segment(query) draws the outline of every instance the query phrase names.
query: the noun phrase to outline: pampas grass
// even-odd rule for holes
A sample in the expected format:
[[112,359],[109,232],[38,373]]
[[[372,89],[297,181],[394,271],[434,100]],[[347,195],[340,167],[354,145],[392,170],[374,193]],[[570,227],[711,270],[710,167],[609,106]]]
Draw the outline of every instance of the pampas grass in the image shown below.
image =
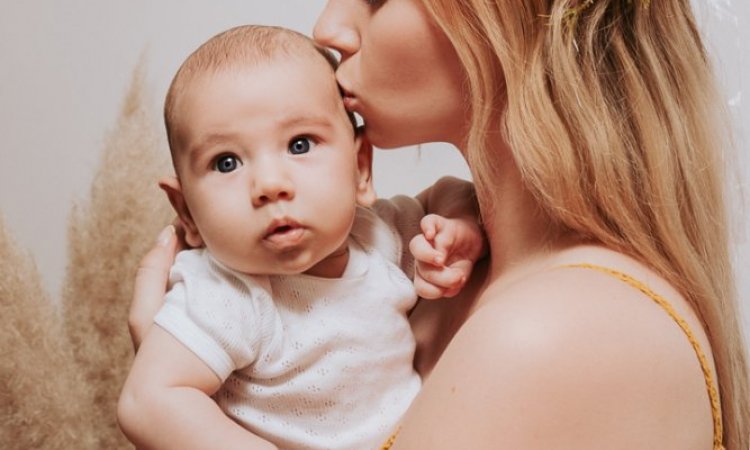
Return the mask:
[[73,355],[64,334],[60,316],[44,289],[41,278],[30,256],[20,250],[0,220],[0,316],[3,322],[0,331],[0,448],[7,450],[20,449],[94,449],[93,432],[90,424],[92,397],[90,391],[80,377],[80,372],[73,362]]
[[73,207],[68,236],[70,257],[63,290],[64,323],[73,347],[76,362],[82,367],[85,380],[94,387],[94,408],[96,412],[99,448],[112,449],[122,447],[126,442],[116,425],[116,402],[134,354],[127,327],[127,314],[133,291],[132,286],[139,260],[153,244],[158,231],[171,221],[173,214],[166,198],[157,187],[157,179],[170,171],[166,143],[153,110],[149,108],[145,97],[142,64],[135,72],[116,127],[107,140],[99,169],[93,181],[89,202]]
[[14,245],[4,229],[0,229],[0,315],[3,321],[0,334],[0,449],[109,449],[132,448],[119,431],[116,422],[116,402],[134,354],[127,330],[127,313],[132,295],[132,285],[139,260],[153,244],[158,231],[173,219],[172,209],[156,185],[157,178],[170,172],[167,147],[157,116],[145,93],[143,64],[139,64],[135,71],[114,130],[109,134],[88,200],[73,206],[68,233],[68,265],[62,291],[61,312],[43,289],[43,283],[31,259]]

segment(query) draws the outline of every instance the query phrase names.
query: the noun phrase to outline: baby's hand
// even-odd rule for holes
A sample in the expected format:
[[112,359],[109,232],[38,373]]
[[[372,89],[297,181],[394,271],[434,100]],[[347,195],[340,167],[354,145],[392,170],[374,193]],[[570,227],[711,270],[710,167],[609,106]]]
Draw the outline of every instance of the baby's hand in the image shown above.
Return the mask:
[[415,236],[410,243],[410,250],[415,259],[416,270],[414,284],[418,295],[423,298],[434,299],[445,297],[452,297],[459,293],[469,278],[475,262],[482,256],[486,249],[484,236],[479,226],[475,221],[464,218],[449,219],[435,214],[429,214],[422,219],[420,223],[422,234]]

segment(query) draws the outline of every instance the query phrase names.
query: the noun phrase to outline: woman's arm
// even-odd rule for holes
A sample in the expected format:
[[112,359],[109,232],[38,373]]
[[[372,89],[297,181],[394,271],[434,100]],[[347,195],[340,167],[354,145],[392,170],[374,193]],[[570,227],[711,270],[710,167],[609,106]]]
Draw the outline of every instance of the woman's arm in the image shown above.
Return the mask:
[[221,385],[221,380],[195,355],[168,333],[157,326],[152,326],[148,332],[137,354],[118,403],[118,420],[125,435],[140,449],[181,449],[179,450],[218,448],[222,449],[273,450],[275,446],[249,432],[227,417],[210,397]]

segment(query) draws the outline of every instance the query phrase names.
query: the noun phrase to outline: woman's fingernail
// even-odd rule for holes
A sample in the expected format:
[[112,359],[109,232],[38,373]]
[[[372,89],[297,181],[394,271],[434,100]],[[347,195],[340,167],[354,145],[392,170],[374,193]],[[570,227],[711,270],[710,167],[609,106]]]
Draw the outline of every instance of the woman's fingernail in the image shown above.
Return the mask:
[[175,229],[173,225],[169,225],[163,229],[159,234],[157,238],[157,245],[162,246],[167,246],[175,233]]

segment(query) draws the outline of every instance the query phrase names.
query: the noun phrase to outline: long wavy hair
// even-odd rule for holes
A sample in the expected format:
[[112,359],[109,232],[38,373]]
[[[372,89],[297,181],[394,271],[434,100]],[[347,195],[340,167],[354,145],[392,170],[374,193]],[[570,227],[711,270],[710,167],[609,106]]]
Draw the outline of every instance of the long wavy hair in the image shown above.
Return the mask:
[[452,42],[464,66],[470,90],[472,121],[466,152],[477,188],[489,209],[498,182],[497,157],[489,140],[502,131],[525,183],[552,221],[561,228],[629,255],[648,265],[682,292],[700,318],[710,341],[719,383],[727,450],[747,450],[750,419],[747,356],[742,334],[728,243],[730,237],[725,200],[724,172],[729,140],[729,123],[688,0],[441,0],[423,0],[424,5]]

